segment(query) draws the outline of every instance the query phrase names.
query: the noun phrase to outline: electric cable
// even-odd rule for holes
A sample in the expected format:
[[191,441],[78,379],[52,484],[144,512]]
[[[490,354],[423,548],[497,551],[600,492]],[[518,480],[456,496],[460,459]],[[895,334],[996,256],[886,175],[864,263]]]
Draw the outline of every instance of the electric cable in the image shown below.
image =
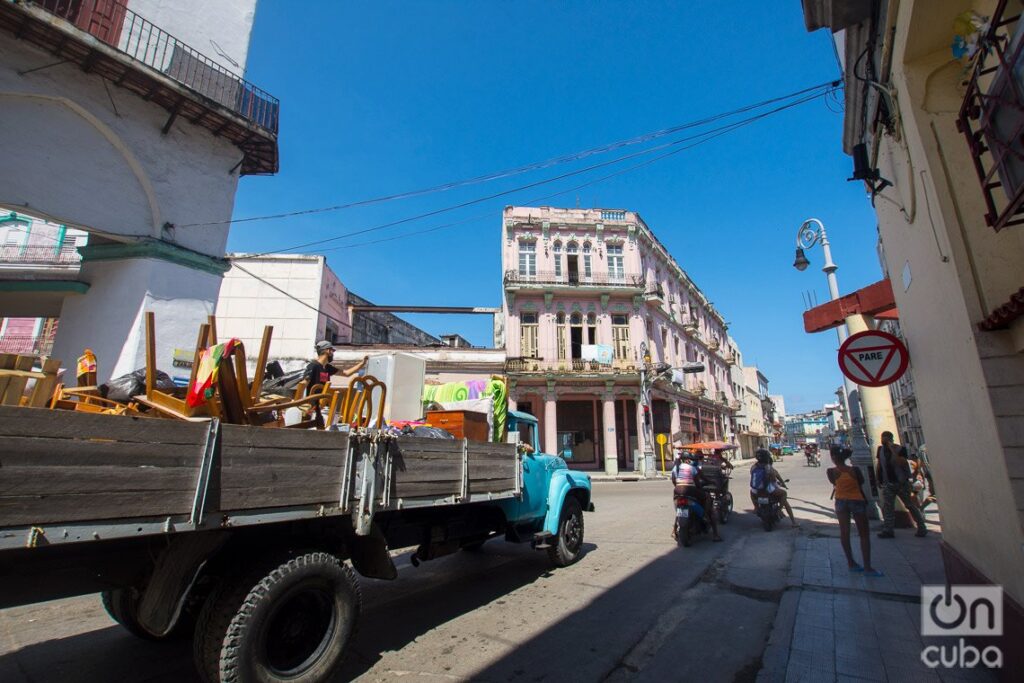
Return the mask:
[[[816,93],[744,119],[697,134],[681,138],[582,168],[475,199],[412,216],[318,240],[311,241],[276,250],[246,256],[242,258],[252,259],[275,253],[283,253],[337,241],[345,238],[377,231],[440,214],[474,205],[531,188],[544,185],[664,149],[703,138],[713,139],[718,136],[780,112],[816,99],[831,91],[832,88],[821,93]],[[657,156],[652,162],[672,155]],[[688,145],[676,151],[688,149],[696,145]],[[638,168],[647,164],[637,165]]]
[[644,143],[682,131],[707,124],[820,90],[826,91],[841,85],[841,80],[834,80],[748,105],[726,112],[719,113],[699,120],[673,126],[569,154],[551,158],[537,162],[461,180],[449,182],[426,188],[382,196],[331,206],[241,218],[183,224],[174,227],[181,228],[211,226],[277,219],[335,211],[440,192],[460,187],[483,183],[571,162],[625,147]]

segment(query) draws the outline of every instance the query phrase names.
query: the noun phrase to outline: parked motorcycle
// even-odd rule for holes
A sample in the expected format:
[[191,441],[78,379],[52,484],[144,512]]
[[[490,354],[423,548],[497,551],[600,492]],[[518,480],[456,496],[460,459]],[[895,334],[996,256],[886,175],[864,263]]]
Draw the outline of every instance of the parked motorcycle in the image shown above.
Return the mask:
[[677,543],[685,547],[689,547],[698,535],[710,533],[711,528],[703,506],[693,497],[686,495],[674,495],[676,521],[675,526]]

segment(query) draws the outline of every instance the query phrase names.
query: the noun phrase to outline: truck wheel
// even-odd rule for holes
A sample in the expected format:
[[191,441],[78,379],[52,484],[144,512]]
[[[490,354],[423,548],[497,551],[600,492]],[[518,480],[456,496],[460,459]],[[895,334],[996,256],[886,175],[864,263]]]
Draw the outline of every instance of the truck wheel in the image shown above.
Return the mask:
[[584,533],[583,511],[579,501],[576,497],[571,495],[566,497],[562,507],[558,529],[557,541],[548,548],[548,556],[552,563],[560,568],[573,564],[581,557]]
[[177,639],[188,636],[193,626],[193,620],[188,614],[184,613],[180,616],[178,622],[170,632],[162,636],[154,634],[144,628],[137,619],[138,602],[141,596],[136,588],[123,588],[102,592],[101,597],[103,606],[109,616],[127,631],[138,638],[151,641],[164,641]]
[[226,683],[312,683],[327,680],[340,663],[355,629],[360,609],[360,590],[353,571],[334,556],[319,551],[297,556],[278,566],[263,569],[235,580],[226,580],[208,599],[200,615],[196,630],[194,652],[197,666],[207,681]]

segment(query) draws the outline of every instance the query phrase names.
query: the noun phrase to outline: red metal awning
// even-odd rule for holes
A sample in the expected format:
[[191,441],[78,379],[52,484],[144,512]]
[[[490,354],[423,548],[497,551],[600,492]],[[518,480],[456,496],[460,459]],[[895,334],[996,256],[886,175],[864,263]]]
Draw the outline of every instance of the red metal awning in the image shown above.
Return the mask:
[[876,283],[834,300],[810,309],[803,314],[805,331],[809,333],[814,333],[833,329],[845,323],[845,319],[851,315],[862,314],[881,319],[898,319],[898,312],[889,279],[884,279]]

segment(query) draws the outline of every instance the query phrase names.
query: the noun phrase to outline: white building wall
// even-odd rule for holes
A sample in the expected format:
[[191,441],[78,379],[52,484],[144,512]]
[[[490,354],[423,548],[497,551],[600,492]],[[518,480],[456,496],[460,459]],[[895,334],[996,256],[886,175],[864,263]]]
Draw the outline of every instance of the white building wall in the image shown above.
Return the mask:
[[109,97],[102,79],[68,63],[21,76],[18,72],[52,63],[52,55],[17,41],[0,41],[0,148],[5,150],[0,205],[38,215],[54,222],[111,235],[164,237],[185,247],[211,255],[222,256],[228,231],[227,225],[177,229],[165,234],[163,223],[183,224],[230,219],[239,175],[228,172],[238,161],[242,153],[227,141],[179,119],[164,136],[160,133],[169,116],[166,110],[123,89],[110,86]]
[[307,359],[313,357],[317,331],[317,312],[273,288],[276,287],[317,308],[321,292],[321,279],[324,268],[323,257],[294,255],[266,257],[238,261],[239,265],[271,284],[259,281],[235,266],[225,273],[217,305],[218,336],[223,339],[234,337],[241,339],[248,350],[258,348],[265,324],[274,326],[270,355],[272,359]]
[[186,44],[220,64],[237,75],[243,76],[246,65],[257,0],[128,0],[129,9]]

